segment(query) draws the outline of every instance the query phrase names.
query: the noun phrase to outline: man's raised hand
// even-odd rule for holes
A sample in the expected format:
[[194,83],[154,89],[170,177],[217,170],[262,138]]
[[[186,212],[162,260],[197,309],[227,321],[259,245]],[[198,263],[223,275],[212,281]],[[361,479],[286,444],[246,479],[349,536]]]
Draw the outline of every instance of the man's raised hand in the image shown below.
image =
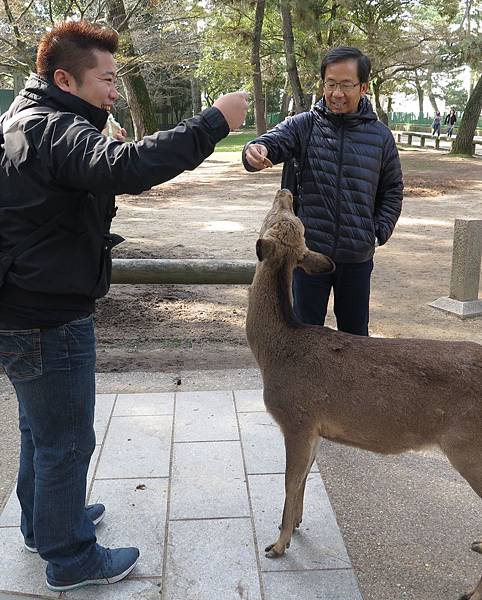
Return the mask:
[[245,120],[246,115],[248,108],[248,93],[243,91],[239,91],[226,94],[220,97],[214,102],[213,106],[220,110],[227,122],[230,130],[231,131],[241,126]]

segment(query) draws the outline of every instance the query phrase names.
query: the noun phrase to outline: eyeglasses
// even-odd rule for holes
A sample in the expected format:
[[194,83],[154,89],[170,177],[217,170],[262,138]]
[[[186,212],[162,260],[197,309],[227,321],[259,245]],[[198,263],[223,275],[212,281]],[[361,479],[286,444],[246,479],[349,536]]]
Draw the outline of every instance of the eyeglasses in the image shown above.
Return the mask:
[[353,89],[361,84],[361,82],[355,83],[347,81],[339,82],[329,80],[324,82],[323,81],[323,86],[326,91],[334,91],[338,86],[342,92],[349,92],[353,90]]

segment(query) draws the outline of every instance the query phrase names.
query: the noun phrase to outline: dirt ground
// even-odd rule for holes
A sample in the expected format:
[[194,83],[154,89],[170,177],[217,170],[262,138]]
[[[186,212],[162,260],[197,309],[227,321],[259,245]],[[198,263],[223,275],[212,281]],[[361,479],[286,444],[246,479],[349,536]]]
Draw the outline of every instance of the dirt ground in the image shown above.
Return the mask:
[[[392,337],[424,337],[482,341],[482,319],[463,321],[429,307],[427,303],[448,294],[449,286],[454,217],[482,218],[482,159],[465,160],[449,157],[437,151],[401,151],[406,191],[403,212],[395,233],[388,244],[377,251],[373,278],[370,328],[373,335]],[[256,366],[245,341],[244,326],[247,303],[247,286],[228,286],[114,285],[106,298],[99,302],[97,312],[98,372],[236,368]],[[112,229],[127,239],[114,250],[116,258],[184,258],[255,259],[254,249],[260,224],[271,203],[280,180],[281,167],[254,174],[246,173],[240,164],[238,153],[215,153],[199,168],[138,196],[123,196],[118,199],[119,210]],[[333,318],[328,318],[327,325],[334,326]]]

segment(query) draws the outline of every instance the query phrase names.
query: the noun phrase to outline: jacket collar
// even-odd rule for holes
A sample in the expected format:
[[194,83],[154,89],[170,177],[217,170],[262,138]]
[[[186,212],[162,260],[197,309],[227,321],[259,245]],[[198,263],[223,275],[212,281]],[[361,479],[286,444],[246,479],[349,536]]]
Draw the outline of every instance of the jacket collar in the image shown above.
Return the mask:
[[100,131],[104,128],[108,117],[108,111],[97,107],[87,102],[75,95],[63,91],[54,84],[46,80],[35,74],[32,74],[27,81],[25,87],[20,93],[12,107],[12,114],[35,105],[47,106],[62,112],[70,112],[83,117],[87,120]]
[[324,97],[315,104],[313,110],[317,116],[326,118],[340,124],[344,122],[350,125],[356,125],[362,122],[371,121],[376,121],[378,118],[370,102],[366,96],[365,96],[360,99],[357,112],[353,113],[333,113],[326,105]]

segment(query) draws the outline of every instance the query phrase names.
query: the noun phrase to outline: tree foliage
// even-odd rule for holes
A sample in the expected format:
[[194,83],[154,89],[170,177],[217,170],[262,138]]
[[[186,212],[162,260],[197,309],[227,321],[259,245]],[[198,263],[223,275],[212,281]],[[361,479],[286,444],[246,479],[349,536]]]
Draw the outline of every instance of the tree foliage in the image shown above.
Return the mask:
[[[200,108],[201,96],[209,106],[222,93],[243,88],[256,94],[257,120],[264,129],[263,119],[272,113],[286,113],[290,97],[299,110],[309,105],[312,96],[321,97],[319,68],[322,57],[329,49],[339,45],[355,45],[369,55],[372,61],[371,96],[380,118],[387,121],[391,96],[402,89],[417,94],[422,112],[424,98],[429,98],[435,111],[441,99],[462,109],[463,96],[451,81],[457,78],[460,68],[471,67],[474,91],[479,80],[482,61],[482,0],[322,0],[139,0],[3,0],[0,4],[0,76],[9,86],[33,70],[38,37],[57,19],[85,17],[102,23],[109,21],[109,4],[123,2],[125,13],[122,45],[118,60],[126,83],[135,73],[144,80],[145,90],[136,92],[152,105],[158,123],[180,118]],[[263,19],[259,18],[262,5]]]

